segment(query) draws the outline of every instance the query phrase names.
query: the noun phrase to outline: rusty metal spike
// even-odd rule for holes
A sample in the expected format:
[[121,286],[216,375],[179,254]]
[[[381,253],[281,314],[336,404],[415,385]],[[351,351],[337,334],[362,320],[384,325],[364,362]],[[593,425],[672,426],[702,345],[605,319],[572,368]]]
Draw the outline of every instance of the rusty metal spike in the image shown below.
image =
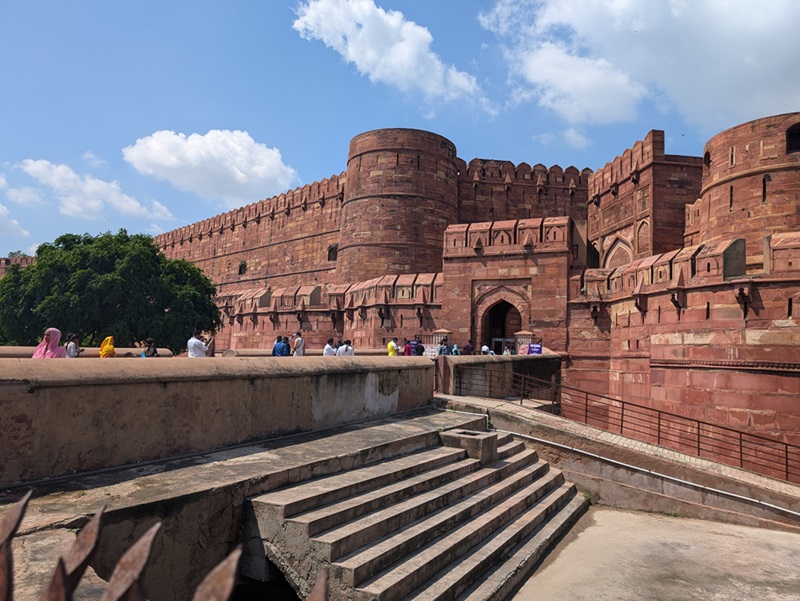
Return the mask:
[[138,580],[150,554],[153,540],[161,525],[160,521],[151,527],[121,558],[115,568],[101,601],[118,601],[122,599],[131,600],[137,598],[128,596],[129,591],[133,594],[132,588]]
[[13,575],[12,538],[16,533],[20,525],[33,491],[29,491],[23,498],[18,501],[4,517],[0,521],[0,601],[12,601],[13,595]]
[[72,601],[72,596],[71,592],[67,587],[67,578],[63,559],[59,558],[56,568],[47,589],[38,600],[41,601]]
[[198,587],[193,597],[193,601],[228,601],[233,591],[234,586],[237,573],[238,564],[242,551],[238,546],[228,557],[218,564],[204,579]]
[[24,515],[29,501],[33,491],[30,491],[11,508],[10,512],[6,514],[0,522],[0,544],[1,544],[12,538],[17,531]]
[[100,523],[105,507],[99,510],[81,530],[69,551],[63,558],[67,577],[67,587],[70,592],[74,592],[78,585],[96,548],[100,531]]
[[13,587],[13,566],[11,546],[11,539],[0,544],[0,601],[12,601]]
[[139,581],[135,581],[128,590],[120,599],[120,601],[147,601],[141,588]]

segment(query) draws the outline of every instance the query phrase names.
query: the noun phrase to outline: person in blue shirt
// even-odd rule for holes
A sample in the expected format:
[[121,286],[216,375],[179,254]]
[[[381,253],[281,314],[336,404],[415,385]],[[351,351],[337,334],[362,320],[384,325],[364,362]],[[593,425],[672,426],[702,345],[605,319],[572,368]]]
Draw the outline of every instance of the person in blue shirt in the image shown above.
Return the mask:
[[278,336],[272,350],[272,355],[279,357],[290,356],[290,348],[288,342],[288,337]]

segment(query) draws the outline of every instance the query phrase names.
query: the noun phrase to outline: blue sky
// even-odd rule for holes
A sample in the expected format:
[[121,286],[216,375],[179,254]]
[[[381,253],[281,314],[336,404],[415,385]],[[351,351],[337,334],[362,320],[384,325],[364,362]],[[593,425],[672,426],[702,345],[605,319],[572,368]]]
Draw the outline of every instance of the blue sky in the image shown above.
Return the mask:
[[666,130],[667,153],[701,155],[704,141],[722,129],[760,116],[800,110],[800,80],[798,76],[800,4],[794,0],[591,0],[457,0],[149,1],[132,2],[5,0],[0,9],[0,257],[14,250],[30,251],[64,233],[96,233],[120,229],[157,234],[343,171],[350,139],[361,132],[388,126],[431,130],[453,140],[462,159],[483,158],[597,169],[654,128]]

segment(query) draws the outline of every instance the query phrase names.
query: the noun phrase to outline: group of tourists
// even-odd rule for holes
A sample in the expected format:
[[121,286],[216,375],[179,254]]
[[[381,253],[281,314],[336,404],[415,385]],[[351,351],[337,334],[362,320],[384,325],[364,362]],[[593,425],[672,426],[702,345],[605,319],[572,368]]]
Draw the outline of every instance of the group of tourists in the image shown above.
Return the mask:
[[323,356],[354,356],[355,354],[353,346],[351,344],[351,340],[347,339],[343,341],[339,339],[334,343],[334,338],[328,338],[325,346],[323,349]]
[[[392,338],[387,345],[387,352],[388,356],[423,356],[425,353],[425,348],[419,336],[416,336],[412,339],[405,338],[402,348],[399,346],[397,338]],[[462,349],[456,343],[450,345],[446,336],[435,346],[436,354],[449,356],[472,355],[474,351],[474,347],[470,339]]]
[[[50,327],[45,330],[42,340],[35,349],[32,358],[37,359],[70,358],[79,358],[85,349],[80,347],[80,336],[75,333],[68,333],[65,338],[65,345],[60,345],[62,334],[60,330],[54,327]],[[116,352],[113,336],[106,336],[100,344],[99,353],[99,358],[116,358]],[[142,350],[139,356],[149,358],[158,356],[158,351],[153,338],[147,338],[141,345]],[[126,352],[125,356],[134,356],[133,352]]]

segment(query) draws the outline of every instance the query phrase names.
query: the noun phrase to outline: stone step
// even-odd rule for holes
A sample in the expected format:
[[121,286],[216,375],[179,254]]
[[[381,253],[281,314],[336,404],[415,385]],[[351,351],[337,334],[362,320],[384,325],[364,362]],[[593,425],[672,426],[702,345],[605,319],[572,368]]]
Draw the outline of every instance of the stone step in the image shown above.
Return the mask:
[[[512,548],[532,532],[550,515],[575,495],[574,485],[563,485],[544,496],[535,506],[529,490],[524,490],[507,498],[496,506],[463,524],[395,565],[389,570],[368,581],[354,591],[354,601],[394,601],[407,598],[412,591],[432,580],[435,586],[439,580],[448,580],[447,585],[442,584],[443,590],[463,591],[495,562],[500,558],[507,548]],[[459,569],[467,558],[475,558],[477,564],[466,570]],[[493,546],[491,541],[504,541]]]
[[499,503],[505,498],[535,481],[535,488],[530,494],[537,499],[564,482],[560,472],[548,473],[549,465],[542,460],[518,471],[507,478],[491,485],[439,511],[424,517],[415,523],[392,534],[332,565],[332,573],[337,580],[350,587],[354,587],[443,534]]
[[252,499],[260,504],[262,513],[269,514],[269,519],[282,520],[324,505],[328,505],[350,496],[378,488],[416,474],[451,464],[467,456],[464,450],[447,447],[435,447],[357,469],[305,482],[291,487],[269,492]]
[[518,453],[523,451],[525,448],[524,442],[515,440],[509,435],[505,436],[497,440],[498,450],[498,459],[504,459]]
[[[577,495],[564,507],[549,519],[545,525],[515,548],[510,557],[500,564],[486,577],[471,587],[458,601],[505,601],[523,582],[527,580],[550,550],[554,547],[565,533],[572,527],[588,508],[588,501]],[[435,598],[419,596],[418,601]],[[454,597],[446,596],[438,599],[451,599]]]
[[467,459],[460,463],[473,465],[473,471],[453,481],[442,484],[432,490],[411,497],[330,530],[312,539],[311,543],[321,558],[333,561],[351,552],[442,508],[449,506],[470,494],[496,483],[523,468],[539,460],[535,451],[527,449],[508,459],[500,460],[489,466],[478,469],[478,460]]
[[329,505],[289,518],[285,523],[286,535],[309,538],[347,523],[416,495],[427,492],[445,484],[455,481],[479,469],[481,464],[475,459],[463,458],[458,462],[412,476],[382,488],[368,491]]

